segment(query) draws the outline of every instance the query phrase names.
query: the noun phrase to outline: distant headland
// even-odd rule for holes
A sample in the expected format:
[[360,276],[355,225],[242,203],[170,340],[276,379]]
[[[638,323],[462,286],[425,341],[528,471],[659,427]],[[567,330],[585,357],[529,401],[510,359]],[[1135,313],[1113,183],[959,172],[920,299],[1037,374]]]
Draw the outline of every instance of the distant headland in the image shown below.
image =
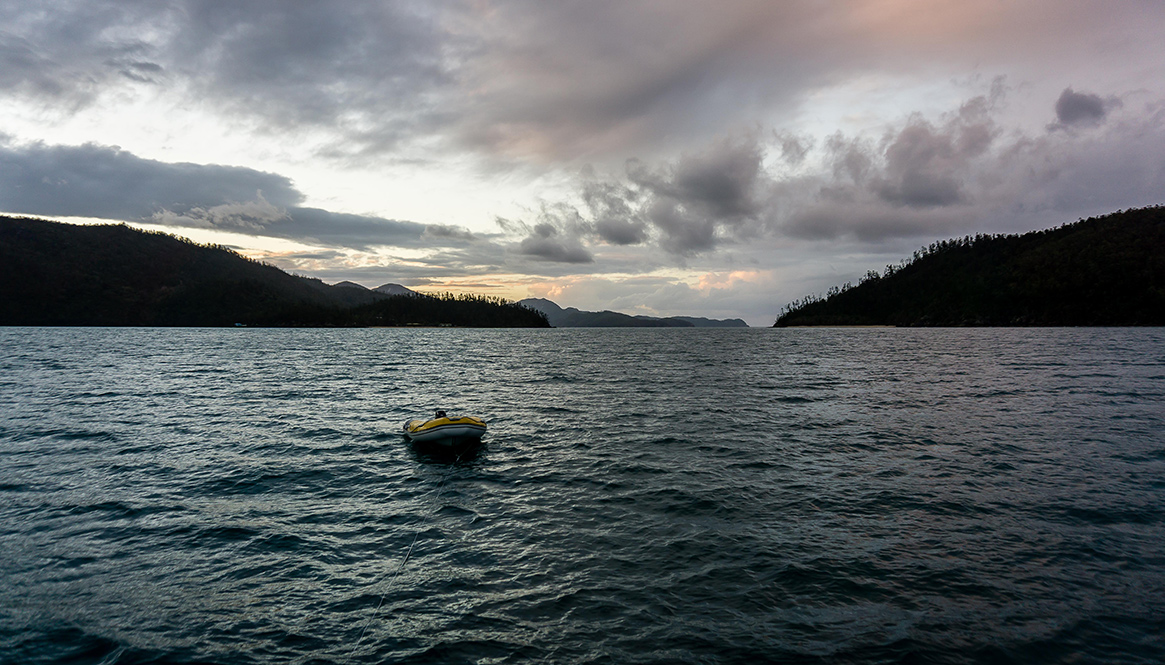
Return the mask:
[[1045,230],[1013,235],[979,235],[937,242],[914,253],[912,258],[887,267],[884,273],[870,272],[856,285],[848,284],[831,289],[825,296],[810,296],[785,306],[774,326],[851,326],[872,325],[913,326],[1165,326],[1165,208],[1160,206],[1122,211]]
[[597,312],[581,310],[572,307],[564,308],[550,300],[541,298],[531,298],[519,301],[519,304],[545,314],[551,326],[556,327],[748,327],[747,323],[740,319],[711,319],[700,317],[681,316],[669,317],[653,317],[641,315],[634,316],[611,311],[603,311]]

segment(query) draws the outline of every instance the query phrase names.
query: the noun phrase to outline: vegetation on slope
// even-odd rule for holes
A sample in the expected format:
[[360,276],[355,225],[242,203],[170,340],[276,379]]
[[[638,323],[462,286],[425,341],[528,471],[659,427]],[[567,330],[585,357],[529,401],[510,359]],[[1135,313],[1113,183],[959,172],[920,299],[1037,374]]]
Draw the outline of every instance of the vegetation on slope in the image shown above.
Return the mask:
[[825,297],[809,297],[786,306],[774,325],[1026,326],[1165,325],[1165,208],[1155,207],[1117,212],[1042,231],[1008,235],[980,235],[938,242],[915,253],[911,260],[887,268],[883,274],[872,271],[856,286],[849,284],[831,289]]
[[256,320],[255,325],[310,327],[321,326],[395,327],[400,326],[466,327],[550,327],[544,315],[517,303],[490,296],[442,293],[433,295],[397,295],[387,296],[372,303],[348,309],[314,305],[302,305],[284,310],[276,320]]
[[280,326],[442,325],[546,327],[544,316],[498,299],[469,296],[392,296],[368,290],[327,286],[318,280],[290,275],[273,266],[247,259],[225,247],[199,244],[168,234],[137,230],[124,225],[81,226],[28,218],[0,217],[0,325],[230,326],[234,324]]

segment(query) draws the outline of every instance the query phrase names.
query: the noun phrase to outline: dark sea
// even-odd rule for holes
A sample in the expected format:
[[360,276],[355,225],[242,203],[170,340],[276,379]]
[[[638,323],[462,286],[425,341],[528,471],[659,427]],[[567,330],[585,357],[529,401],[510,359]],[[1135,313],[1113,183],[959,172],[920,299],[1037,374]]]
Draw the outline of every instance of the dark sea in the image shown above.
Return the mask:
[[[1165,329],[570,329],[546,330],[382,329],[349,330],[0,328],[0,663],[1165,663]],[[400,424],[440,408],[489,421],[481,446],[442,454],[403,441]]]

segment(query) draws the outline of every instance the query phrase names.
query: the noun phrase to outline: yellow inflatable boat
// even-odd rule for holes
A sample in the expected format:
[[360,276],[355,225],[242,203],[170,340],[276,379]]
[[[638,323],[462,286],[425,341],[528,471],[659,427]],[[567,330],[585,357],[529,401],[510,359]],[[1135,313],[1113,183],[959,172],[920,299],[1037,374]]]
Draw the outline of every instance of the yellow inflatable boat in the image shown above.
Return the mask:
[[471,416],[455,417],[448,417],[444,411],[437,411],[436,416],[432,419],[426,421],[417,419],[406,422],[403,427],[403,435],[412,442],[421,443],[429,443],[445,445],[453,445],[480,440],[486,432],[486,423],[482,420]]

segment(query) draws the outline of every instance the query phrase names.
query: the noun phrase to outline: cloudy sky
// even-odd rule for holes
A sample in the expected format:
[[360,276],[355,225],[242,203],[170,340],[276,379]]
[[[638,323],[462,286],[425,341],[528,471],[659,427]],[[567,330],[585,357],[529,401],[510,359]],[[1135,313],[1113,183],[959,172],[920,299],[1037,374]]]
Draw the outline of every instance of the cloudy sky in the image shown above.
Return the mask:
[[767,326],[785,303],[883,267],[942,237],[1039,229],[1118,209],[1165,203],[1165,8],[1160,0],[851,0],[674,0],[252,1],[218,0],[0,0],[0,211],[70,220],[119,220],[230,246],[294,272],[338,281],[552,299],[564,306],[640,313],[740,317]]

